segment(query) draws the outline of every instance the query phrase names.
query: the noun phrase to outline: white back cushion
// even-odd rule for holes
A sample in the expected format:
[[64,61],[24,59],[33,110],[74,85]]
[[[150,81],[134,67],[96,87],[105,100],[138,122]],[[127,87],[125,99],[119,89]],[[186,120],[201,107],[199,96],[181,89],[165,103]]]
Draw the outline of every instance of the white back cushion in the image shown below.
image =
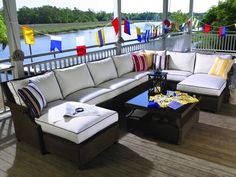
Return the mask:
[[99,85],[99,84],[112,79],[117,78],[117,72],[114,63],[111,58],[108,58],[103,60],[92,62],[87,63],[87,65],[94,81],[95,85]]
[[119,77],[120,77],[125,74],[130,72],[134,71],[134,63],[132,57],[132,56],[129,52],[128,54],[113,56],[113,60],[115,64],[117,70],[118,76]]
[[230,59],[233,57],[230,55],[221,55],[213,54],[215,55],[203,54],[197,53],[196,56],[196,61],[195,66],[194,73],[201,74],[201,73],[203,74],[207,74],[210,70],[212,66],[213,65],[216,58],[218,57],[226,59]]
[[29,79],[34,82],[36,84],[43,94],[44,95],[47,102],[47,103],[50,102],[61,99],[63,99],[63,98],[59,85],[53,72],[49,72],[42,75],[36,76]]
[[26,106],[21,98],[18,94],[18,90],[23,88],[24,87],[28,85],[30,78],[28,78],[26,79],[19,80],[9,81],[7,84],[15,100],[16,104],[23,106],[27,107]]
[[194,68],[195,58],[195,53],[187,53],[175,52],[171,52],[167,51],[167,55],[170,55],[169,62],[168,60],[169,64],[168,69],[173,70],[179,70],[193,72]]
[[91,76],[86,64],[82,64],[80,65],[74,66],[72,67],[55,70],[55,74],[59,84],[62,91],[63,96],[65,97],[70,94],[76,91],[89,87],[93,87],[94,85],[94,83]]

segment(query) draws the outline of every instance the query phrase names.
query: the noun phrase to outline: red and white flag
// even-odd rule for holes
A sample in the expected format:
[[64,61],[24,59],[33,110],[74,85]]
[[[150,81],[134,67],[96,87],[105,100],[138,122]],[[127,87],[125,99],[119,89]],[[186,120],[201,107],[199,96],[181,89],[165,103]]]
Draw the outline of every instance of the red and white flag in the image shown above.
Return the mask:
[[81,37],[76,37],[76,45],[77,55],[80,56],[86,55],[86,48],[84,36],[79,36]]

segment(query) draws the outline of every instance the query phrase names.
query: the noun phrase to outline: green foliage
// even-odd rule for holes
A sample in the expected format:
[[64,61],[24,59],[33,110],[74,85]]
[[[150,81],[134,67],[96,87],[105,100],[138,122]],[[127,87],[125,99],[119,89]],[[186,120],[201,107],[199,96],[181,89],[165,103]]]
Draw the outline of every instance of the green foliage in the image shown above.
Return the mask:
[[6,30],[7,32],[6,27],[3,19],[2,12],[0,15],[0,43],[2,47],[3,51],[4,50],[8,42],[8,37],[7,39]]
[[[218,26],[216,27],[223,26],[231,25],[235,23],[236,23],[235,19],[236,15],[236,1],[234,0],[227,0],[223,1],[219,1],[218,6],[214,6],[210,9],[207,12],[204,16],[203,18],[203,22],[206,23],[210,24],[213,26]],[[232,26],[228,28],[230,29],[228,30],[235,31],[235,27],[233,26]]]

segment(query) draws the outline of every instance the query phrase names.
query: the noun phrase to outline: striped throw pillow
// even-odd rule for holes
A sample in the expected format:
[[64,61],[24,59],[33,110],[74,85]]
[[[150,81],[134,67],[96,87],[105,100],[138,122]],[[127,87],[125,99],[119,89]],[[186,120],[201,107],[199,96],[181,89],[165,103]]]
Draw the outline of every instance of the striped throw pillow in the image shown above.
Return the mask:
[[149,69],[148,68],[144,55],[140,54],[133,53],[132,56],[135,66],[135,71],[137,72],[141,71],[145,71]]
[[33,82],[29,82],[27,86],[23,88],[18,90],[18,93],[19,95],[30,110],[32,118],[39,118],[41,115],[43,109],[46,105],[46,100],[44,96],[37,86]]
[[155,68],[153,69],[159,69],[163,70],[166,69],[167,65],[167,63],[165,55],[154,54],[154,60],[153,58],[154,66]]
[[228,73],[230,70],[234,62],[234,60],[228,59],[224,59],[217,57],[215,60],[213,65],[208,73],[209,75],[213,75],[221,77],[225,79],[229,78],[228,77]]

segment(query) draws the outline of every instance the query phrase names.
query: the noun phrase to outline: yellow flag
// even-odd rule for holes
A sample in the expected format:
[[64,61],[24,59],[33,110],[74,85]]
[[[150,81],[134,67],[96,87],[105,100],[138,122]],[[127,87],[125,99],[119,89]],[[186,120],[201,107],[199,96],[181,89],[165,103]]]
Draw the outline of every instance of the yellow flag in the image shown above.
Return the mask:
[[34,33],[33,29],[27,26],[23,26],[21,27],[22,29],[25,42],[25,44],[29,44],[33,45],[35,41],[34,38]]
[[136,31],[137,35],[140,35],[141,33],[141,29],[138,27],[136,27]]
[[236,22],[234,25],[236,29]]

